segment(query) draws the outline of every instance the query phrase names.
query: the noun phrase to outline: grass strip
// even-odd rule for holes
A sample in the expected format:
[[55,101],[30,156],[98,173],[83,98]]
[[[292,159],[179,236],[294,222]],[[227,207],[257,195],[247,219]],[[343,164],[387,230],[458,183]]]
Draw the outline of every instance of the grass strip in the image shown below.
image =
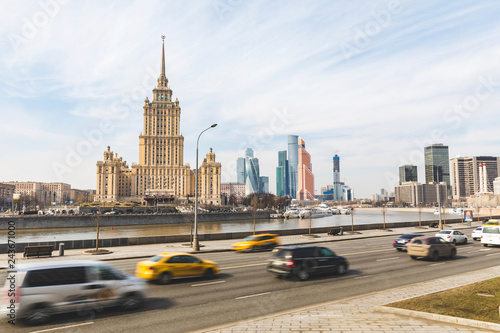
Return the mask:
[[499,306],[500,308],[500,277],[457,288],[406,300],[388,304],[386,306],[417,311],[425,312],[476,320],[495,323],[500,323]]

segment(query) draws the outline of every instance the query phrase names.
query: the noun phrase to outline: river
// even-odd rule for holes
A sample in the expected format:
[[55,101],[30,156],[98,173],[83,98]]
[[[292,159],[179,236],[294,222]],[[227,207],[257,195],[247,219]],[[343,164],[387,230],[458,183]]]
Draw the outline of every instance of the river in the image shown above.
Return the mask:
[[[108,227],[100,227],[100,238],[142,237],[149,236],[191,234],[191,224],[165,224],[163,225],[151,225]],[[16,231],[16,242],[30,242],[61,241],[91,239],[96,239],[96,228],[65,228],[63,229],[33,229]],[[253,219],[243,221],[221,222],[198,222],[198,233],[203,234],[247,231],[253,233]],[[255,227],[257,232],[269,230],[309,228],[309,219],[292,219],[288,220],[276,219],[269,219],[265,220],[257,220]],[[334,215],[321,218],[311,219],[312,227],[345,226],[351,226],[351,215]],[[353,216],[354,224],[362,224],[383,223],[383,216],[381,211],[373,210],[357,210]],[[403,222],[418,221],[418,212],[411,212],[387,211],[385,218],[386,222]],[[420,218],[424,221],[437,219],[437,215],[423,211]],[[460,215],[445,215],[449,218],[458,218]]]

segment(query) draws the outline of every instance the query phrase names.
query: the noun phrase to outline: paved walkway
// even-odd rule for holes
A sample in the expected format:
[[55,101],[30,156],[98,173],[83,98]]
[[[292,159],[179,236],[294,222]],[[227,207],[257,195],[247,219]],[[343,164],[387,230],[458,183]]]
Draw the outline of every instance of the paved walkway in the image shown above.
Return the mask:
[[[451,324],[444,322],[426,319],[414,318],[410,312],[406,315],[401,315],[385,313],[380,306],[388,303],[433,293],[500,276],[500,265],[492,268],[482,270],[396,288],[370,294],[317,305],[229,325],[221,327],[197,331],[211,333],[256,332],[347,332],[351,333],[382,332],[402,333],[429,332],[450,333],[454,332],[471,333],[500,331],[500,324],[495,324],[492,330],[470,326]],[[456,323],[461,324],[471,324],[457,318]]]
[[[482,270],[396,288],[326,303],[222,326],[196,331],[209,333],[258,332],[346,332],[352,333],[371,332],[396,332],[400,333],[411,332],[432,332],[449,333],[453,332],[472,333],[500,331],[500,325],[491,325],[488,329],[476,322],[471,322],[477,326],[468,326],[472,323],[459,319],[452,323],[414,317],[414,312],[408,312],[404,315],[388,313],[382,305],[388,303],[441,291],[500,276],[500,266]],[[178,243],[171,243],[109,248],[114,253],[98,256],[83,255],[81,250],[66,250],[64,258],[56,256],[51,258],[29,259],[22,258],[22,254],[17,255],[18,261],[58,260],[63,259],[93,259],[108,260],[130,258],[138,258],[152,256],[162,251],[172,251],[191,252],[190,248]],[[394,229],[390,231],[367,230],[359,234],[345,234],[341,236],[330,236],[323,234],[318,238],[311,238],[300,236],[290,236],[282,237],[283,244],[294,244],[343,240],[392,235],[396,236],[403,233],[427,232],[434,233],[437,229],[418,229],[410,227]],[[227,251],[234,240],[202,242],[202,252]],[[446,227],[448,229],[472,229],[465,225],[457,224]]]

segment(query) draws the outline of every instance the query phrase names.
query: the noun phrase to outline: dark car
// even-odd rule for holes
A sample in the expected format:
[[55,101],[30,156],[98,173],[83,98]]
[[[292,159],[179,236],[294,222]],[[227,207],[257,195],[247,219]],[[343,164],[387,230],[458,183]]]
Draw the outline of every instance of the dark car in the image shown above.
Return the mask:
[[404,234],[400,236],[393,241],[393,247],[397,249],[399,251],[406,251],[407,243],[409,243],[411,240],[412,239],[416,237],[421,237],[426,235],[420,234]]
[[343,274],[348,270],[348,262],[344,257],[338,256],[331,250],[327,248],[318,246],[279,246],[274,249],[267,268],[268,271],[282,277],[296,277],[302,280],[308,279],[311,275],[332,273]]

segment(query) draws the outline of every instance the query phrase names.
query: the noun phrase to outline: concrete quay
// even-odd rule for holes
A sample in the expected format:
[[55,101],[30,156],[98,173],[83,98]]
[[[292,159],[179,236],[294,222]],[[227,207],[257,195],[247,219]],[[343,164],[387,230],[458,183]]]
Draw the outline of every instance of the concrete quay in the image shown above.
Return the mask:
[[[440,332],[449,333],[453,332],[472,333],[500,331],[500,325],[457,318],[443,318],[430,314],[417,313],[414,311],[396,312],[386,308],[384,304],[445,290],[500,276],[500,265],[490,268],[406,286],[301,308],[222,326],[207,328],[196,332],[214,333],[253,332],[384,332]],[[54,252],[56,256],[49,258],[23,258],[21,253],[16,253],[16,263],[76,259],[113,260],[151,257],[160,252],[193,252],[191,248],[181,243],[172,243],[168,244],[154,244],[119,247],[113,247],[110,254],[95,256],[84,255],[81,250],[67,250],[61,258]],[[321,233],[317,239],[298,235],[281,237],[282,244],[303,244],[323,242],[332,242],[386,236],[397,236],[403,233],[436,233],[436,228],[419,229],[411,226],[389,230],[365,230],[358,234],[345,234],[341,236],[331,236]],[[201,241],[203,246],[200,253],[228,251],[234,240]],[[470,226],[459,223],[445,226],[449,229],[471,229],[481,224],[475,223]],[[0,263],[1,268],[6,268],[6,259]]]

